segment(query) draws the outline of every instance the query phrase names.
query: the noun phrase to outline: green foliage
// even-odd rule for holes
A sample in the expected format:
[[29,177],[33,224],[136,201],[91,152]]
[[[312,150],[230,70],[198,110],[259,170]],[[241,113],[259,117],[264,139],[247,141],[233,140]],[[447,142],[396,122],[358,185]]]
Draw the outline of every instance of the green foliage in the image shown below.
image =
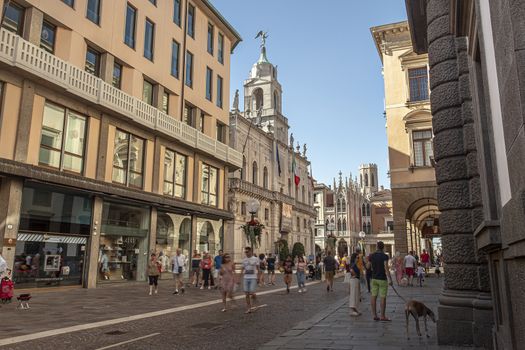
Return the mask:
[[279,254],[279,261],[282,262],[284,261],[289,254],[288,242],[284,239],[279,239],[277,242],[277,246]]
[[299,242],[298,242],[294,244],[292,251],[292,258],[294,259],[298,256],[305,256],[305,249],[303,244]]

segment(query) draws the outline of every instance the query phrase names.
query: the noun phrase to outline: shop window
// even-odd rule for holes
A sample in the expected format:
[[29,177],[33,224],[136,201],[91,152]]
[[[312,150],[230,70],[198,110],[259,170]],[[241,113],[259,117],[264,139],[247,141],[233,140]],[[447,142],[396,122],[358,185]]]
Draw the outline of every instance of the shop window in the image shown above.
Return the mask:
[[143,184],[143,172],[144,150],[144,140],[132,134],[117,129],[115,135],[112,180],[115,182],[131,187],[142,188]]
[[414,165],[417,167],[427,166],[431,166],[431,158],[433,157],[432,136],[432,129],[422,130],[413,131],[412,134],[413,143]]
[[85,71],[98,77],[100,76],[100,53],[88,46],[87,48],[86,55],[85,67]]
[[86,117],[65,108],[45,102],[39,156],[39,164],[77,173],[81,173],[83,169],[84,152],[86,128]]
[[25,9],[12,1],[9,1],[5,7],[3,17],[2,27],[21,36],[23,32],[23,24],[25,12]]
[[172,279],[172,260],[176,255],[177,249],[181,249],[181,255],[188,257],[190,250],[191,224],[191,218],[187,216],[183,216],[178,214],[159,211],[157,215],[156,251],[161,269],[160,279]]
[[211,166],[203,163],[202,168],[202,176],[201,181],[202,185],[201,190],[201,203],[212,206],[218,206],[218,169]]
[[50,23],[46,21],[43,21],[41,34],[41,38],[40,47],[52,54],[54,53],[55,42],[56,32],[56,26],[55,26]]
[[165,153],[164,170],[164,194],[185,199],[186,195],[186,179],[187,157],[176,152],[166,149]]

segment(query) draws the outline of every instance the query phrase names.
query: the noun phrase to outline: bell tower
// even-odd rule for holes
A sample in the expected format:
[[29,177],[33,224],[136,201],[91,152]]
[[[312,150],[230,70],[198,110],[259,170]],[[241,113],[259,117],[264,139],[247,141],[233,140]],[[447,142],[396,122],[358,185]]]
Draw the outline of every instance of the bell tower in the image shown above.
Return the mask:
[[378,191],[378,170],[376,164],[362,164],[360,167],[360,173],[359,184],[361,188],[362,193],[367,197],[371,196]]

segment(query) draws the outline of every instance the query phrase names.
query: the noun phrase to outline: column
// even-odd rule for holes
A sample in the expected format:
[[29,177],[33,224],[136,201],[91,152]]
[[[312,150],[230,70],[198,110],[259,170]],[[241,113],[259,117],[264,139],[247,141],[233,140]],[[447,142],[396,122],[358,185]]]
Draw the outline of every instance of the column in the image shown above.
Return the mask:
[[1,178],[0,193],[0,218],[3,218],[0,221],[0,244],[2,255],[6,261],[9,269],[13,268],[15,253],[16,241],[19,227],[21,206],[22,202],[23,180],[18,178]]
[[15,161],[26,163],[28,155],[29,141],[28,133],[31,127],[33,116],[33,109],[35,93],[33,84],[28,80],[24,79],[22,83],[22,88],[20,104],[17,134],[15,149]]
[[438,184],[438,201],[441,212],[440,222],[442,237],[444,262],[446,261],[444,287],[440,299],[438,329],[438,340],[440,344],[481,346],[488,349],[492,348],[492,305],[489,290],[489,279],[486,259],[478,254],[475,244],[473,233],[483,218],[481,207],[479,179],[477,166],[467,166],[475,149],[475,137],[472,126],[472,110],[467,52],[467,43],[465,38],[456,39],[450,32],[450,27],[438,23],[450,23],[450,2],[441,0],[429,0],[427,10],[431,98],[433,118],[436,167],[436,180]]
[[44,15],[42,11],[35,7],[30,7],[26,9],[25,14],[24,23],[23,38],[28,41],[37,46],[40,46],[42,27]]
[[100,70],[101,75],[100,78],[104,81],[109,84],[113,84],[113,73],[115,60],[114,56],[109,53],[106,52],[101,55]]
[[100,236],[102,221],[103,199],[97,196],[93,198],[93,208],[91,222],[91,226],[92,228],[90,238],[88,241],[88,245],[86,254],[87,262],[86,266],[87,270],[84,274],[85,278],[84,285],[87,288],[96,288],[99,271],[99,254]]
[[150,223],[149,230],[149,249],[148,260],[151,253],[155,253],[156,249],[157,224],[157,208],[153,207],[151,209]]

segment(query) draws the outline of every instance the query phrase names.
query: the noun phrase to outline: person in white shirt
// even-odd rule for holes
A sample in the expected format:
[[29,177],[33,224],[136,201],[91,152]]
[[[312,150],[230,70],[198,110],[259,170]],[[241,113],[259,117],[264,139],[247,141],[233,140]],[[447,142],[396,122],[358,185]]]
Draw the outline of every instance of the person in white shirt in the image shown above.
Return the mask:
[[256,294],[257,278],[259,270],[259,257],[253,256],[253,252],[251,247],[246,247],[245,250],[246,257],[242,261],[243,288],[246,295],[246,299],[247,309],[246,313],[248,314],[257,309],[256,304]]
[[423,267],[421,263],[419,264],[418,265],[416,275],[417,273],[417,275],[419,286],[422,287],[422,282],[424,281],[425,271],[425,267]]
[[409,286],[413,286],[413,279],[415,272],[416,267],[417,265],[417,261],[413,255],[413,251],[410,251],[408,255],[405,256],[404,261],[405,270],[408,277],[408,284]]
[[172,271],[174,275],[175,283],[176,290],[172,294],[179,294],[179,286],[181,290],[181,295],[183,295],[185,291],[184,287],[183,278],[183,274],[186,270],[186,257],[181,253],[181,249],[177,247],[176,254],[172,258],[171,264],[172,266]]

